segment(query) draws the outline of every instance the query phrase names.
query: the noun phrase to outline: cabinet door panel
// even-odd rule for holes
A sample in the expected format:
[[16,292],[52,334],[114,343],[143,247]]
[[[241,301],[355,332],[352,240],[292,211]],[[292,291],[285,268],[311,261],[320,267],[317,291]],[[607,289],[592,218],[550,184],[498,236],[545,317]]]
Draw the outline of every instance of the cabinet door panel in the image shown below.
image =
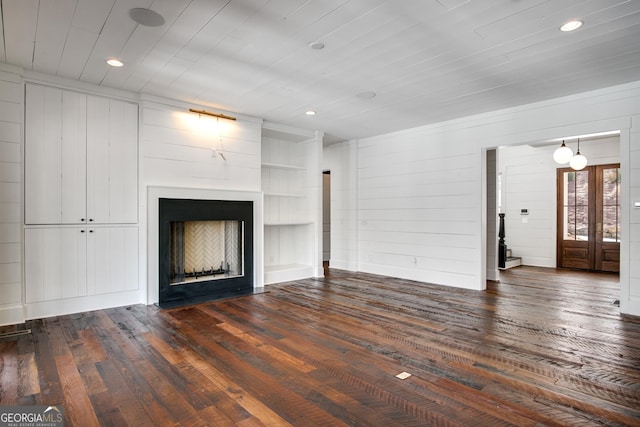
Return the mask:
[[87,246],[87,268],[88,282],[87,287],[89,295],[101,294],[138,289],[138,227],[115,227],[103,228],[97,227],[89,231]]
[[88,196],[87,205],[88,216],[94,223],[135,223],[137,219],[137,168],[138,164],[137,153],[138,117],[136,105],[121,101],[97,97],[89,97],[87,105],[87,192]]
[[137,205],[138,191],[137,178],[138,160],[137,156],[138,114],[136,105],[120,101],[110,100],[110,142],[109,181],[110,223],[137,223]]
[[86,217],[86,95],[38,85],[26,85],[25,114],[25,223],[30,224],[81,224]]
[[109,99],[97,97],[89,97],[87,101],[87,213],[90,222],[103,223],[109,223],[109,165],[110,159],[109,150],[110,132],[109,121]]
[[68,91],[63,91],[62,96],[62,153],[61,157],[62,169],[61,186],[62,208],[62,223],[69,224],[86,222],[86,95]]
[[31,303],[86,295],[86,237],[83,228],[39,228],[37,229],[25,229],[25,268],[26,302]]
[[62,90],[36,85],[26,85],[25,110],[25,223],[30,224],[54,224],[62,222],[62,201],[61,197],[62,183],[62,165],[61,161],[62,145]]
[[86,230],[83,228],[70,228],[61,230],[61,242],[57,250],[62,253],[60,283],[60,298],[70,298],[86,295]]

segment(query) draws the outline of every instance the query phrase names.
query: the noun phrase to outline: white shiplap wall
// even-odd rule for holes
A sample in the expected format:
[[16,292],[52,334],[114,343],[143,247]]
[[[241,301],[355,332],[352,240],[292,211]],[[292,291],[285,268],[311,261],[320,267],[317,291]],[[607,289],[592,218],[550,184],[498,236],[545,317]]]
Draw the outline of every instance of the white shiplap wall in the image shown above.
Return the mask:
[[481,167],[481,153],[472,140],[455,144],[447,143],[445,135],[432,135],[418,129],[400,134],[392,134],[360,141],[358,148],[358,177],[359,265],[362,270],[440,284],[453,284],[460,287],[477,288],[480,281],[479,271],[480,261],[481,219],[477,214],[481,204],[482,182],[479,178]]
[[[556,174],[557,167],[564,167],[553,162],[553,153],[559,144],[536,147],[530,145],[503,148],[499,150],[499,169],[502,174],[503,210],[505,215],[506,244],[513,251],[513,255],[521,257],[524,265],[547,267],[556,267],[556,201],[557,197]],[[620,159],[619,137],[615,136],[596,140],[583,140],[580,145],[581,153],[587,156],[590,165],[618,163]],[[567,140],[568,145],[576,152],[576,144],[574,140]],[[528,209],[529,214],[523,217],[520,213],[521,209]]]
[[[623,210],[623,231],[629,238],[621,243],[621,312],[640,315],[640,208],[633,208],[634,202],[640,202],[640,81],[551,100],[464,118],[357,141],[357,184],[345,198],[357,200],[357,238],[345,258],[358,258],[357,270],[385,274],[461,287],[481,289],[485,286],[486,271],[483,262],[485,254],[483,188],[484,182],[482,156],[485,149],[526,144],[563,137],[621,129],[620,152],[624,191]],[[353,219],[353,213],[332,210],[332,220],[335,225]],[[332,184],[348,188],[348,178],[341,183],[332,175]]]
[[23,88],[20,76],[4,68],[0,68],[0,324],[19,323],[23,321],[22,297],[22,246],[21,242],[22,228],[22,178],[21,155],[23,97],[22,92]]
[[331,231],[330,264],[331,268],[350,270],[358,270],[357,259],[358,230],[357,221],[357,145],[355,141],[330,145],[323,150],[323,156],[322,169],[331,171],[331,190],[330,199]]
[[[624,311],[640,316],[640,207],[635,207],[634,203],[640,203],[640,114],[632,117],[632,127],[629,132],[621,135],[621,164],[628,172],[628,178],[623,175],[623,185],[629,189],[623,191],[628,197],[628,204],[623,204],[623,219],[628,212],[630,221],[628,244],[621,245],[621,261],[628,259],[629,271],[621,271],[621,282],[623,298],[621,302],[623,308],[625,302],[633,309]],[[640,105],[638,105],[635,111],[640,113]],[[628,294],[630,301],[623,300]],[[639,96],[638,104],[640,104],[640,95]]]
[[[238,116],[237,122],[223,119],[218,120],[188,112],[188,107],[203,108],[198,106],[174,105],[145,101],[142,104],[142,121],[141,130],[142,184],[145,188],[150,185],[159,186],[221,189],[247,191],[260,191],[261,173],[261,120]],[[222,154],[226,160],[220,155],[212,156],[212,147]]]

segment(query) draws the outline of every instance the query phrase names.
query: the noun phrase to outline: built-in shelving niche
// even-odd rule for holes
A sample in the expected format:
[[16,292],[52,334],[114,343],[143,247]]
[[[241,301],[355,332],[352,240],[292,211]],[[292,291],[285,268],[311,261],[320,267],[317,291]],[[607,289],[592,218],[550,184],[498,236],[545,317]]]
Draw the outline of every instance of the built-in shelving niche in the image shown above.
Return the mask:
[[321,253],[321,172],[322,134],[317,132],[301,130],[265,123],[262,132],[262,190],[264,194],[264,244],[265,284],[287,281],[323,275]]

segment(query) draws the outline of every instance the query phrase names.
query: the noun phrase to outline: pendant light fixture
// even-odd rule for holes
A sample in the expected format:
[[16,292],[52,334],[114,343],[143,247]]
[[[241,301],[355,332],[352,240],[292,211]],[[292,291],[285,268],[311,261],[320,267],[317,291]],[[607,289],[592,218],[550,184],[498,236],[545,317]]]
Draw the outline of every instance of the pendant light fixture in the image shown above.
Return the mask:
[[560,164],[566,164],[571,160],[573,156],[573,152],[570,148],[565,145],[565,141],[563,139],[561,147],[555,150],[553,157],[556,162]]
[[580,153],[579,138],[578,141],[578,146],[577,150],[576,155],[571,158],[570,163],[570,167],[575,170],[580,170],[584,169],[587,165],[588,162],[586,157]]

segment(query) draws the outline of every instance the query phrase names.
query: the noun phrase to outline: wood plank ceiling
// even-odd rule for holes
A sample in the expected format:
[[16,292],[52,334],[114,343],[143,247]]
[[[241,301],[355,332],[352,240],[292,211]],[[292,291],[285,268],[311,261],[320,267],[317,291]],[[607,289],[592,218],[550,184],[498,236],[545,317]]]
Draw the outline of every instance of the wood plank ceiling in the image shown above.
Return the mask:
[[[640,75],[640,1],[588,0],[495,0],[489,1],[449,0],[2,0],[0,61],[34,71],[119,89],[208,105],[298,127],[325,131],[332,140],[363,137],[637,80]],[[129,18],[130,8],[149,8],[163,15],[166,24],[155,28],[139,25]],[[561,33],[558,28],[570,18],[584,21],[583,27],[572,33]],[[126,65],[116,70],[104,62],[109,57],[119,57]],[[324,42],[324,49],[310,49],[310,42]],[[305,110],[317,110],[317,116],[305,117]]]

